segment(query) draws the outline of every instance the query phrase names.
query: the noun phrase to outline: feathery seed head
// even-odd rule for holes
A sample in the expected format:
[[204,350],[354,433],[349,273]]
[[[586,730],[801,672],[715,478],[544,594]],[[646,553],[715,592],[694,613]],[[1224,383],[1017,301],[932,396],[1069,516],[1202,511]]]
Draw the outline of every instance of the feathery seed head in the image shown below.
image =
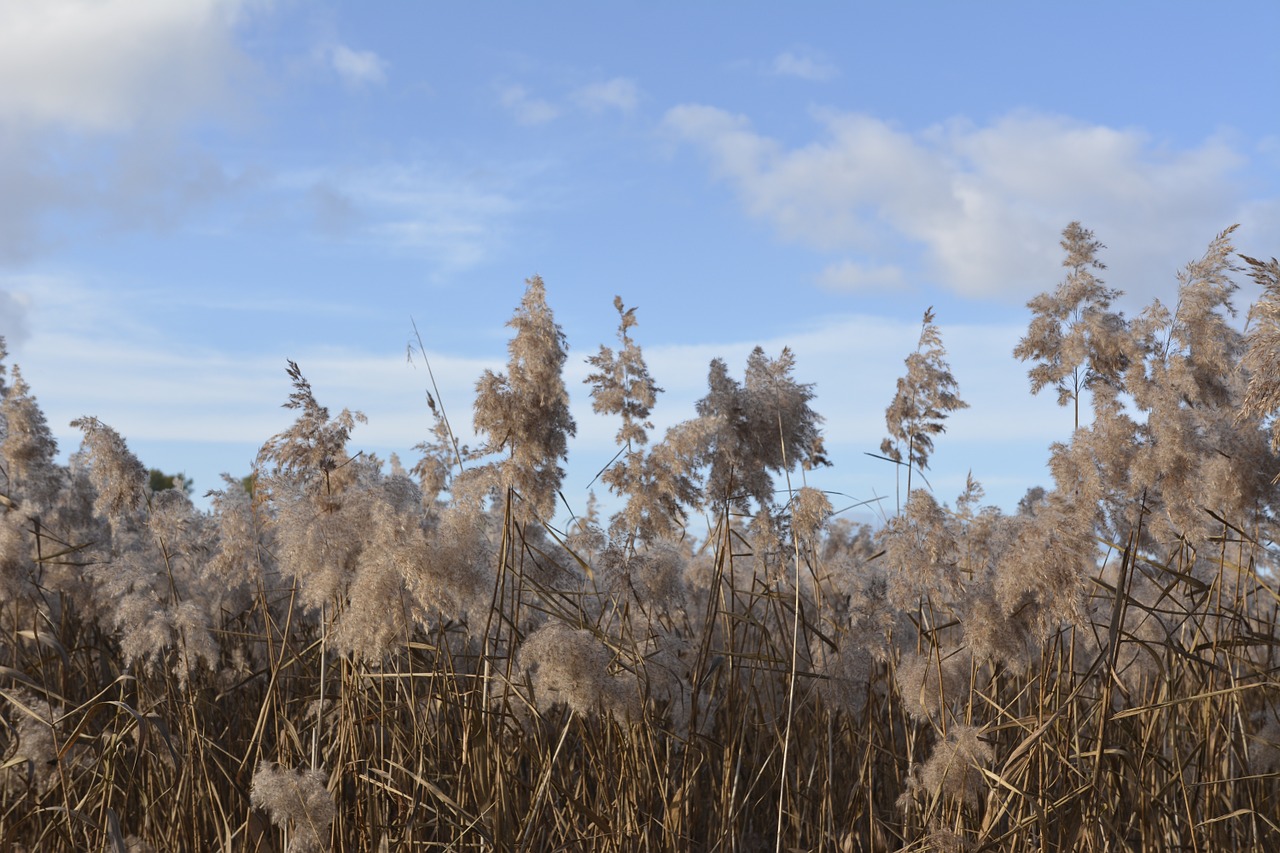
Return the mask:
[[129,513],[141,506],[144,501],[149,478],[145,467],[129,449],[120,434],[94,417],[86,416],[71,422],[71,426],[81,429],[85,433],[81,453],[89,464],[89,478],[96,492],[94,507],[96,513],[114,522],[122,519]]
[[590,715],[599,708],[621,720],[638,715],[638,689],[634,674],[624,673],[614,676],[608,670],[615,654],[591,631],[573,628],[560,622],[549,622],[527,637],[521,647],[518,657],[520,668],[531,675],[536,704],[543,711],[562,701],[577,714]]
[[336,810],[333,795],[326,789],[327,775],[319,770],[287,770],[269,761],[259,766],[253,776],[250,800],[253,805],[266,811],[277,826],[290,830],[288,853],[315,853],[328,849],[328,838]]

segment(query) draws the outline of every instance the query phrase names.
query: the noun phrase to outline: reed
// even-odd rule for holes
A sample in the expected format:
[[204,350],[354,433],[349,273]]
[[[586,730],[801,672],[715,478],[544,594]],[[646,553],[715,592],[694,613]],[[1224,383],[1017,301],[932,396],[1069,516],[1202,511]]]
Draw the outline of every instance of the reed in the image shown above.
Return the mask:
[[[1275,581],[1274,372],[1266,372],[1280,294],[1274,262],[1247,261],[1265,291],[1251,337],[1229,328],[1230,231],[1184,274],[1178,310],[1123,320],[1094,274],[1100,244],[1075,223],[1065,233],[1069,289],[1033,302],[1032,381],[1093,418],[1053,451],[1055,488],[1033,491],[1012,516],[983,505],[976,481],[948,507],[927,491],[908,488],[901,510],[876,528],[853,529],[816,487],[792,487],[792,475],[827,464],[812,387],[794,379],[790,354],[753,353],[740,383],[715,361],[698,415],[651,442],[649,416],[658,392],[633,335],[637,318],[619,301],[619,345],[590,358],[596,412],[621,419],[618,457],[601,478],[623,501],[607,522],[589,512],[563,532],[550,520],[573,425],[560,372],[567,346],[535,278],[516,314],[509,370],[481,378],[475,423],[485,445],[461,448],[444,416],[413,471],[350,448],[360,414],[320,406],[299,367],[290,365],[295,426],[265,443],[249,490],[231,478],[202,512],[178,488],[156,492],[122,437],[92,417],[79,420],[86,442],[65,467],[20,370],[0,390],[0,747],[0,850],[81,850],[953,850],[1278,849],[1280,783],[1279,597]],[[920,473],[949,412],[963,406],[931,313],[889,414],[888,458]],[[688,529],[694,510],[713,519],[706,532]]]

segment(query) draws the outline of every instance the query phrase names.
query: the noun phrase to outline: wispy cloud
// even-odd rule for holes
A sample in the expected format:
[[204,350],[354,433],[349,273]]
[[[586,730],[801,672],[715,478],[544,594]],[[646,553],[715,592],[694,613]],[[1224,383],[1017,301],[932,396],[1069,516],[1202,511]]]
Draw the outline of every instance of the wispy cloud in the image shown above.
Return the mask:
[[443,274],[469,268],[491,257],[503,243],[512,220],[522,209],[512,188],[523,178],[483,170],[453,169],[443,165],[413,162],[392,162],[350,170],[301,171],[278,176],[277,191],[299,198],[308,223],[323,237],[366,242],[426,257]]
[[639,90],[635,82],[626,78],[617,77],[606,81],[594,83],[578,89],[573,96],[573,100],[581,107],[592,112],[601,112],[611,109],[630,114],[636,109],[639,99]]
[[69,138],[43,130],[0,135],[0,264],[28,262],[75,239],[83,233],[152,230],[167,232],[187,225],[194,215],[254,184],[257,178],[248,170],[232,169],[196,143],[173,134],[140,132],[108,140]]
[[327,55],[332,67],[348,87],[356,88],[385,83],[386,79],[387,62],[376,53],[368,50],[355,50],[345,45],[337,44],[328,49]]
[[860,292],[880,292],[907,289],[907,283],[905,273],[900,267],[892,265],[878,266],[867,266],[847,259],[827,266],[819,273],[818,282],[824,289],[835,292],[855,293]]
[[355,203],[350,195],[326,180],[320,180],[311,187],[307,194],[307,199],[313,215],[315,229],[325,237],[338,238],[349,236],[359,224],[359,214]]
[[828,81],[838,76],[839,69],[818,52],[808,49],[786,51],[776,56],[770,67],[771,73],[778,76],[792,77],[817,82]]
[[499,102],[519,123],[527,125],[538,125],[548,123],[561,115],[561,109],[549,101],[532,96],[522,85],[508,85],[499,90]]
[[[158,299],[154,292],[117,287],[111,291],[73,276],[25,275],[12,283],[31,295],[30,336],[23,347],[11,348],[9,363],[20,363],[53,429],[64,445],[74,446],[79,437],[67,424],[75,417],[92,413],[122,432],[128,440],[181,442],[192,456],[181,463],[202,489],[217,485],[217,471],[204,467],[202,445],[240,444],[242,448],[228,472],[243,476],[257,446],[287,425],[293,416],[280,407],[290,391],[285,358],[298,362],[322,402],[336,411],[344,407],[366,411],[371,423],[359,429],[356,444],[361,447],[388,447],[405,452],[425,437],[431,424],[423,393],[428,384],[424,369],[406,364],[403,350],[375,352],[320,343],[284,352],[274,340],[216,350],[175,346],[173,333],[144,314]],[[471,404],[475,382],[484,369],[501,366],[500,348],[493,359],[463,358],[436,351],[428,354],[450,414]],[[175,293],[173,299],[204,305],[205,295]],[[318,306],[293,301],[286,310],[314,312]],[[238,306],[247,311],[262,311],[265,305],[256,300]],[[358,306],[332,306],[349,316]],[[230,307],[213,296],[207,303],[224,309]]]
[[29,306],[29,301],[23,294],[11,292],[4,287],[0,286],[0,337],[4,338],[9,346],[20,346],[27,338],[29,334],[29,328],[27,320],[27,313]]
[[868,115],[828,112],[816,114],[823,131],[819,139],[792,149],[755,129],[747,118],[705,105],[682,105],[667,111],[665,130],[705,152],[714,174],[734,188],[746,212],[771,223],[782,238],[829,252],[856,251],[881,266],[899,265],[922,249],[928,274],[946,287],[968,296],[1004,295],[1021,298],[1052,285],[1059,277],[1058,235],[1066,223],[1079,219],[1115,248],[1106,255],[1115,283],[1127,291],[1141,293],[1154,272],[1171,275],[1189,246],[1204,245],[1221,228],[1251,213],[1259,217],[1274,200],[1249,199],[1237,178],[1246,158],[1226,142],[1212,137],[1196,147],[1178,148],[1154,140],[1138,129],[1119,129],[1053,116],[1018,113],[981,126],[958,120],[913,132]]
[[498,89],[498,101],[518,123],[531,126],[546,124],[576,110],[595,115],[611,112],[630,114],[636,110],[640,100],[640,88],[629,78],[615,77],[610,79],[583,85],[553,100],[533,95],[525,86],[517,84],[505,85]]

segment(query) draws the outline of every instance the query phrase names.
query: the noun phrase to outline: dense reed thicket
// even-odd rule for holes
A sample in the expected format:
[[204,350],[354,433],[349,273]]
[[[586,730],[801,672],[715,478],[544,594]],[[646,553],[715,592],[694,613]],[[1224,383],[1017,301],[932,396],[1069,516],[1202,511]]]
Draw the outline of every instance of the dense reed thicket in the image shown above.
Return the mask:
[[[562,374],[567,345],[535,277],[515,315],[507,371],[481,377],[473,419],[481,447],[463,448],[433,397],[436,426],[411,470],[353,449],[361,414],[322,407],[297,365],[289,364],[295,424],[263,445],[249,489],[231,477],[202,512],[178,489],[151,491],[146,470],[117,432],[90,416],[75,421],[85,438],[67,466],[17,365],[0,386],[0,850],[1060,850],[1280,849],[1280,698],[1275,533],[1280,455],[1280,266],[1234,255],[1228,230],[1181,274],[1175,302],[1126,319],[1101,279],[1101,244],[1074,222],[1064,233],[1065,281],[1030,303],[1032,323],[1014,355],[1030,363],[1031,391],[1053,388],[1078,425],[1069,442],[1051,447],[1052,489],[1031,489],[1014,515],[983,506],[976,481],[948,506],[918,484],[949,413],[965,406],[931,311],[886,414],[885,455],[907,483],[901,507],[876,528],[851,525],[798,472],[827,464],[812,387],[796,379],[791,353],[750,355],[740,382],[716,359],[695,416],[657,438],[648,419],[660,392],[634,337],[637,316],[618,299],[618,341],[589,358],[595,413],[618,421],[618,454],[601,477],[621,509],[607,520],[588,509],[563,532],[551,525],[573,424]],[[1263,287],[1246,335],[1230,317],[1240,271]],[[695,510],[717,520],[709,531],[688,529]]]

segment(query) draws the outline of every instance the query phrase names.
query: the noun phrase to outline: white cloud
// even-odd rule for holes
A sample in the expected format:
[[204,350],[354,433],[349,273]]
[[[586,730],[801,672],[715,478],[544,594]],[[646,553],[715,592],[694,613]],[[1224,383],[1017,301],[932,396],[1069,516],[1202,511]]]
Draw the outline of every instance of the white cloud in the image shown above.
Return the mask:
[[668,111],[663,124],[669,132],[705,151],[714,174],[734,188],[748,214],[772,223],[782,238],[825,251],[856,251],[882,267],[923,254],[927,273],[941,284],[967,296],[1009,295],[1020,299],[1049,287],[1060,278],[1059,234],[1068,221],[1080,220],[1112,248],[1106,254],[1112,284],[1139,296],[1168,284],[1176,268],[1197,253],[1219,229],[1260,208],[1234,184],[1245,159],[1225,143],[1212,138],[1197,147],[1178,149],[1156,143],[1139,130],[1111,128],[1054,116],[1015,113],[984,127],[956,121],[913,133],[871,116],[829,112],[816,114],[824,130],[820,140],[792,149],[754,130],[747,118],[704,105],[682,105]]
[[774,58],[771,68],[772,73],[778,76],[788,76],[816,82],[828,81],[838,75],[838,68],[818,53],[808,50],[783,52]]
[[592,84],[581,88],[574,93],[574,100],[583,108],[593,112],[602,112],[608,109],[615,109],[624,113],[630,113],[635,110],[639,99],[639,90],[634,81],[619,77],[602,82]]
[[501,89],[499,93],[499,101],[513,116],[520,124],[531,125],[545,124],[557,118],[560,114],[560,109],[549,101],[531,96],[523,86],[511,85]]
[[271,0],[0,0],[0,187],[5,188],[0,210],[0,262],[25,261],[78,236],[77,229],[154,227],[164,229],[184,220],[187,213],[232,189],[241,179],[177,131],[189,118],[231,117],[254,66],[235,44],[236,28],[251,10],[268,5]]
[[123,0],[0,0],[0,117],[29,126],[53,125],[91,131],[123,131],[146,119],[170,119],[227,99],[230,79],[247,64],[233,43],[233,28],[244,11],[257,0]]
[[385,83],[387,63],[376,52],[354,50],[344,45],[338,44],[328,51],[329,62],[348,87],[358,88],[367,85]]
[[830,291],[850,293],[896,291],[906,289],[908,285],[903,271],[900,267],[892,265],[878,266],[865,266],[849,260],[845,260],[828,266],[819,273],[818,282],[823,288]]

